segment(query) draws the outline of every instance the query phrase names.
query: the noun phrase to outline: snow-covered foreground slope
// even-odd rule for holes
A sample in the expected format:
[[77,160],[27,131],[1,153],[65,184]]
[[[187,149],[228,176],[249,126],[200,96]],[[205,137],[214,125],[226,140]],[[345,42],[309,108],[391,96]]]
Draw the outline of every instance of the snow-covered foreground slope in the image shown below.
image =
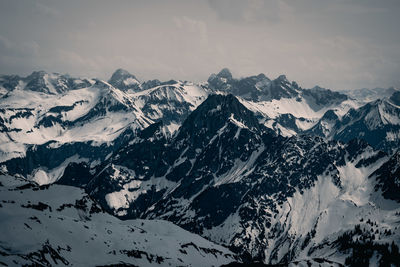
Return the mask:
[[166,221],[156,220],[132,220],[122,221],[112,216],[107,214],[80,189],[67,186],[56,185],[41,187],[10,176],[0,176],[0,229],[2,229],[0,237],[0,263],[11,266],[29,264],[44,266],[64,265],[85,266],[113,265],[126,263],[135,266],[219,266],[235,260],[234,254],[225,248],[214,244],[194,234],[188,232]]

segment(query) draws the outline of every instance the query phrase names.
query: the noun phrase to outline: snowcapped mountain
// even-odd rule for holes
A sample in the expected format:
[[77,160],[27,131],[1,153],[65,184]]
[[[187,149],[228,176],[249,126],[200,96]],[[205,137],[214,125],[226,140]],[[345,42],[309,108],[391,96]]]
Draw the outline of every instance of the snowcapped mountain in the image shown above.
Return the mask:
[[[375,247],[376,255],[369,255],[368,260],[390,261],[387,248],[400,234],[398,217],[400,206],[393,200],[393,193],[385,194],[388,186],[397,183],[397,175],[392,176],[393,181],[382,178],[382,174],[398,166],[396,155],[391,158],[384,153],[374,150],[365,143],[357,141],[344,144],[308,136],[295,136],[287,138],[278,135],[258,122],[257,118],[232,95],[212,95],[190,114],[172,139],[163,134],[161,124],[152,125],[127,145],[115,152],[88,182],[81,184],[89,194],[111,213],[122,218],[167,219],[192,232],[197,233],[215,242],[228,246],[244,259],[260,260],[269,263],[289,263],[298,260],[323,258],[341,264],[351,260],[360,260],[353,249]],[[365,240],[358,242],[343,239],[354,231]],[[57,182],[71,185],[71,176],[65,176]],[[373,237],[369,234],[372,230],[377,232]],[[393,192],[397,192],[400,188],[396,187]]]
[[122,132],[128,128],[135,129],[147,126],[154,121],[147,119],[133,104],[128,96],[123,92],[102,81],[96,80],[89,87],[67,91],[62,94],[50,94],[19,89],[10,91],[3,97],[0,104],[1,138],[1,160],[24,156],[28,148],[33,145],[41,145],[50,141],[62,144],[73,142],[95,142],[102,143],[112,141]]
[[[48,142],[56,142],[60,145],[73,142],[90,142],[99,145],[111,142],[128,129],[142,129],[162,119],[166,131],[173,134],[186,117],[211,93],[235,93],[248,108],[258,114],[258,118],[268,127],[283,135],[292,135],[312,127],[329,107],[347,111],[351,106],[344,96],[325,89],[302,89],[295,83],[289,83],[283,75],[272,81],[262,75],[239,79],[232,79],[229,70],[225,69],[217,75],[211,75],[209,83],[201,84],[179,81],[162,82],[155,80],[140,83],[135,77],[124,70],[118,69],[107,82],[96,79],[81,79],[53,73],[49,74],[43,71],[35,72],[24,78],[13,75],[4,75],[0,77],[0,86],[4,94],[0,100],[0,131],[1,149],[0,162],[16,157],[23,157],[32,145],[42,145]],[[227,86],[234,89],[224,90],[224,86],[218,87],[211,81],[214,76],[219,79],[227,79]],[[253,100],[249,95],[256,93],[259,100]],[[331,99],[325,103],[320,99]],[[136,82],[130,84],[127,80]]]
[[290,136],[297,134],[309,129],[316,124],[326,111],[332,109],[341,114],[347,112],[350,108],[359,106],[357,102],[348,98],[346,95],[326,89],[317,86],[311,89],[303,89],[295,82],[290,82],[284,74],[274,80],[270,80],[264,74],[238,79],[233,78],[232,75],[228,69],[224,69],[217,74],[213,74],[209,77],[207,86],[214,92],[219,93],[230,93],[238,97],[245,106],[257,114],[260,121],[269,128],[273,129],[281,135]]
[[342,92],[341,93],[345,94],[354,99],[361,102],[365,103],[374,101],[380,99],[384,98],[388,98],[394,93],[399,90],[393,87],[389,87],[391,88],[376,88],[370,89],[366,88],[340,91]]
[[301,102],[303,100],[309,104],[311,109],[318,111],[318,108],[325,107],[333,104],[337,105],[349,98],[346,95],[326,89],[317,86],[311,89],[303,89],[295,82],[290,82],[285,75],[281,75],[277,78],[273,80],[270,79],[263,74],[237,79],[233,78],[229,70],[225,68],[217,74],[212,74],[208,80],[208,86],[215,91],[220,91],[233,94],[247,100],[255,102],[260,102],[293,98],[297,101]]
[[[207,82],[198,84],[172,80],[165,82],[154,80],[141,82],[125,70],[118,69],[108,82],[97,79],[79,79],[63,75],[38,72],[24,78],[9,75],[0,77],[0,170],[9,176],[19,176],[36,183],[50,192],[58,191],[91,198],[107,212],[126,221],[122,222],[103,213],[97,216],[111,218],[119,239],[126,235],[125,223],[138,225],[138,219],[151,228],[161,220],[169,221],[193,233],[229,248],[240,257],[234,260],[278,264],[295,264],[368,265],[397,263],[400,231],[399,224],[399,154],[394,152],[399,143],[400,95],[395,92],[391,97],[366,104],[339,93],[318,87],[304,89],[284,76],[271,80],[263,74],[237,79],[226,69],[211,75]],[[168,257],[155,249],[143,254],[139,244],[131,254],[124,245],[119,244],[112,259],[102,265],[129,262],[126,255],[139,255],[148,264],[154,263],[155,255],[164,255],[164,263],[175,265],[180,259],[187,263],[198,254],[188,254],[187,258]],[[80,255],[59,253],[65,246],[43,240],[32,255],[55,254],[70,262],[85,260]],[[33,192],[42,192],[30,184],[28,198],[32,202],[44,202],[51,206],[51,193],[37,196]],[[181,229],[162,221],[156,233],[173,231],[172,235],[181,235]],[[221,257],[225,252],[213,259],[215,264],[229,263],[235,256]],[[32,261],[31,253],[7,258]],[[106,219],[99,219],[96,231],[82,230],[95,235]],[[193,249],[203,255],[199,245],[194,243]],[[213,251],[209,245],[200,245],[206,251]],[[93,249],[106,251],[93,243]],[[80,223],[84,223],[82,218],[73,217]],[[10,199],[18,197],[8,193]],[[353,138],[365,139],[368,143]]]
[[176,131],[185,118],[202,102],[206,99],[208,93],[204,88],[189,82],[175,81],[171,80],[171,81],[159,85],[149,89],[144,90],[140,92],[129,95],[137,108],[142,112],[144,116],[152,121],[163,121],[166,131],[172,134]]
[[68,75],[63,75],[56,73],[47,73],[44,71],[35,71],[30,75],[26,77],[20,77],[16,75],[0,75],[0,85],[2,88],[2,93],[5,94],[10,91],[19,90],[25,90],[44,93],[49,94],[56,94],[63,93],[69,90],[73,90],[83,88],[90,86],[94,81],[90,79],[80,79],[71,77]]
[[2,230],[0,250],[0,262],[5,266],[24,265],[47,266],[61,265],[110,266],[120,265],[125,266],[219,266],[235,260],[235,255],[227,249],[188,232],[166,221],[156,220],[134,220],[122,221],[104,212],[101,207],[80,189],[74,187],[55,185],[40,187],[32,183],[13,177],[1,176],[0,195],[0,226]]
[[[68,87],[58,90],[48,90],[47,83],[32,82],[32,76],[40,75],[40,77],[55,76],[54,80],[63,80],[66,76],[36,72],[25,78],[21,78],[13,76],[2,76],[0,85],[7,93],[2,96],[0,102],[0,137],[1,143],[0,152],[0,161],[18,157],[23,157],[32,145],[42,145],[48,142],[56,142],[58,146],[73,142],[91,142],[93,146],[110,143],[127,130],[142,129],[159,120],[164,120],[166,130],[172,134],[188,114],[207,97],[207,92],[199,86],[189,82],[173,81],[158,84],[154,87],[146,89],[146,83],[140,84],[141,91],[135,92],[122,86],[121,90],[113,87],[110,83],[96,79],[86,80],[69,78]],[[117,70],[109,81],[118,86],[118,81],[131,75],[122,70]],[[12,87],[9,80],[18,79],[18,85]],[[149,85],[155,85],[150,80]],[[56,88],[53,82],[52,89]]]
[[115,87],[115,88],[119,88],[120,90],[125,91],[132,90],[133,92],[142,90],[141,89],[141,84],[134,75],[131,74],[127,71],[123,69],[117,69],[112,75],[108,83]]
[[308,133],[346,142],[355,138],[363,139],[375,148],[392,153],[396,151],[400,145],[400,91],[396,91],[389,98],[379,99],[368,103],[356,109],[350,109],[344,116],[339,117],[331,110],[325,113],[318,123],[309,130]]

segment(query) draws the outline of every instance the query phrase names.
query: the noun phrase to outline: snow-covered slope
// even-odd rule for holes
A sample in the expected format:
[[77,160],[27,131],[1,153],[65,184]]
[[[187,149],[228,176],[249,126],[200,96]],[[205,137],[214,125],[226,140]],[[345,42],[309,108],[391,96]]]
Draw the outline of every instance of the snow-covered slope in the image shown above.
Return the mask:
[[167,84],[163,84],[137,93],[129,94],[129,96],[135,104],[136,107],[141,110],[145,117],[153,121],[163,121],[165,129],[172,135],[178,128],[184,119],[202,102],[206,99],[208,92],[203,88],[195,84],[189,82],[175,81],[171,81]]
[[[399,219],[400,207],[397,201],[385,198],[376,186],[384,173],[392,171],[397,161],[359,141],[355,141],[345,144],[308,136],[294,136],[290,138],[279,136],[258,122],[257,118],[232,95],[212,95],[190,114],[173,138],[162,135],[162,124],[152,125],[131,142],[114,153],[83,187],[109,212],[123,218],[144,218],[169,220],[212,241],[228,246],[243,257],[268,263],[288,263],[322,258],[340,264],[350,261],[361,262],[356,250],[369,248],[372,252],[362,260],[384,262],[390,259],[388,246],[393,242],[398,245],[400,230]],[[73,176],[64,176],[58,183],[70,184]],[[346,239],[348,235],[358,237],[355,241]],[[392,181],[385,184],[396,184],[397,179],[395,174]]]
[[131,74],[127,71],[123,69],[117,69],[108,81],[108,83],[109,83],[116,88],[118,88],[123,91],[128,91],[133,92],[142,90],[141,89],[141,84],[139,80],[133,75]]
[[326,89],[317,86],[311,89],[303,89],[294,81],[290,82],[284,74],[272,81],[263,74],[237,79],[233,78],[232,75],[228,69],[223,69],[217,74],[212,74],[208,80],[207,86],[214,92],[221,93],[230,93],[238,97],[245,106],[257,114],[261,122],[266,126],[274,130],[281,135],[290,136],[297,134],[309,129],[316,124],[326,111],[333,109],[338,114],[344,114],[351,108],[359,105],[356,101],[349,99],[346,95]]
[[[220,73],[212,75],[206,83],[195,84],[190,82],[153,80],[141,83],[134,76],[123,70],[117,70],[109,81],[67,78],[67,87],[55,86],[58,75],[42,73],[32,87],[27,87],[28,77],[1,76],[0,127],[1,170],[10,175],[19,175],[43,185],[54,183],[82,188],[108,212],[123,219],[161,219],[171,221],[192,232],[229,247],[244,259],[269,263],[289,264],[315,262],[361,265],[375,262],[385,265],[398,255],[399,236],[398,171],[398,154],[385,154],[358,140],[349,141],[354,137],[371,137],[382,143],[388,136],[397,142],[398,110],[400,95],[395,94],[389,99],[381,100],[359,107],[359,103],[343,95],[319,87],[304,89],[284,76],[271,80],[262,74],[239,79],[234,79],[228,69],[223,69]],[[50,186],[64,194],[64,187]],[[336,137],[349,143],[333,141]],[[79,86],[69,86],[75,81]],[[46,244],[43,249],[51,251]]]
[[388,88],[376,88],[370,89],[366,88],[340,91],[341,92],[358,101],[365,103],[371,102],[380,99],[387,97],[390,97],[394,92],[399,91],[399,89],[392,87]]
[[[35,72],[25,78],[14,75],[0,75],[0,85],[2,93],[0,100],[0,162],[16,157],[23,157],[31,145],[40,145],[52,141],[62,144],[73,142],[92,142],[96,144],[110,143],[128,128],[132,130],[141,129],[157,121],[162,120],[166,131],[172,134],[177,130],[184,119],[211,93],[233,93],[240,98],[243,104],[251,110],[257,113],[260,121],[277,132],[289,136],[311,128],[328,109],[335,109],[339,113],[343,113],[355,105],[343,95],[317,87],[309,90],[303,89],[294,82],[289,82],[284,75],[270,81],[264,74],[240,79],[233,78],[226,68],[217,75],[212,75],[208,83],[198,84],[173,80],[166,82],[155,80],[140,83],[135,76],[124,70],[118,69],[107,82],[96,79],[82,79],[54,73],[50,74],[43,71]],[[223,81],[221,85],[212,81],[214,77]]]
[[[172,134],[191,111],[205,99],[208,93],[202,88],[189,82],[170,82],[136,93],[131,90],[125,91],[117,89],[108,83],[100,80],[91,80],[87,87],[81,88],[71,88],[51,93],[42,84],[36,84],[38,90],[29,90],[25,87],[21,88],[17,87],[12,88],[5,83],[1,85],[9,91],[0,99],[0,162],[16,157],[23,157],[31,145],[40,145],[51,141],[60,144],[75,142],[91,142],[96,145],[112,142],[127,129],[135,130],[144,128],[158,120],[164,120],[166,130]],[[110,81],[117,85],[116,81],[115,73]],[[39,72],[45,77],[50,74]],[[12,79],[8,76],[2,79]],[[118,69],[117,74],[123,71]]]
[[23,90],[12,90],[0,100],[0,119],[1,123],[0,139],[1,161],[17,156],[24,156],[28,145],[38,145],[53,141],[60,143],[79,142],[88,141],[102,143],[112,141],[124,130],[128,128],[134,129],[146,127],[153,122],[144,117],[140,110],[136,109],[126,94],[104,82],[96,81],[92,86],[85,88],[72,90],[62,94],[52,94],[40,93]]
[[235,255],[226,248],[216,245],[194,234],[188,232],[166,221],[156,220],[132,220],[122,221],[103,212],[101,208],[87,195],[80,189],[72,187],[56,185],[41,187],[14,177],[6,176],[0,176],[0,227],[2,231],[0,238],[0,263],[10,266],[23,265],[48,266],[60,265],[91,266],[125,264],[131,266],[219,266],[235,260]]
[[379,99],[368,103],[356,109],[350,109],[347,113],[340,117],[332,111],[327,112],[320,120],[317,124],[307,131],[307,133],[347,142],[352,139],[357,138],[366,140],[369,144],[378,149],[391,153],[395,152],[400,147],[400,92],[396,92],[389,98]]

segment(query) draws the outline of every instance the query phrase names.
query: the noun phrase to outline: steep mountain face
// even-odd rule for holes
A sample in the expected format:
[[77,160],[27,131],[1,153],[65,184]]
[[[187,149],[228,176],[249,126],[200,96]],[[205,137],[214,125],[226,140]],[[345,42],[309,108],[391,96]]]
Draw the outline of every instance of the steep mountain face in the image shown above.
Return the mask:
[[296,101],[301,102],[303,97],[307,101],[311,108],[318,112],[318,107],[333,105],[337,105],[348,99],[346,95],[326,89],[317,86],[311,89],[303,89],[295,82],[289,82],[285,75],[280,76],[274,80],[271,80],[263,74],[238,79],[234,79],[229,70],[225,68],[217,74],[212,74],[208,80],[208,86],[215,91],[223,91],[253,102],[267,101],[296,98]]
[[[90,171],[112,154],[113,152],[133,138],[136,134],[133,130],[127,129],[109,144],[105,143],[98,144],[90,141],[82,142],[77,141],[75,142],[60,143],[55,141],[51,141],[41,145],[34,145],[28,146],[25,156],[11,159],[2,163],[9,174],[14,175],[20,174],[41,185],[52,183],[58,180],[62,177],[69,174],[71,168],[76,171],[76,168],[81,168],[75,172],[80,176],[84,176],[87,181],[90,176]],[[79,184],[70,184],[72,185],[79,186]]]
[[130,266],[219,266],[238,259],[227,249],[212,243],[196,235],[190,233],[166,221],[154,220],[134,220],[122,221],[104,212],[100,206],[81,190],[74,187],[55,185],[40,187],[34,184],[15,177],[1,176],[0,193],[0,226],[3,231],[0,237],[0,263],[11,266],[18,265],[52,266],[57,265],[114,266],[119,265]]
[[234,79],[228,69],[224,69],[220,72],[210,76],[206,85],[212,92],[223,93],[230,93],[240,98],[242,102],[247,108],[256,113],[261,123],[272,129],[279,134],[286,136],[291,136],[302,132],[308,130],[317,123],[324,113],[331,109],[340,114],[345,114],[351,107],[359,107],[356,101],[349,99],[346,95],[326,89],[317,86],[311,89],[303,89],[295,82],[289,82],[285,75],[281,75],[276,80],[271,80],[263,74],[239,79]]
[[[394,193],[382,194],[374,189],[387,187],[379,185],[385,178],[383,173],[391,171],[398,163],[392,158],[388,158],[385,153],[375,151],[364,142],[356,141],[344,144],[309,136],[294,136],[290,138],[279,136],[258,122],[257,118],[232,95],[212,95],[190,114],[174,137],[170,138],[162,132],[162,125],[156,124],[143,131],[139,136],[115,153],[94,175],[86,187],[87,192],[111,213],[123,218],[167,219],[192,232],[197,233],[215,242],[228,246],[244,259],[259,260],[269,263],[288,263],[305,258],[316,259],[321,258],[342,264],[351,260],[360,263],[355,249],[370,247],[375,254],[368,255],[367,260],[390,261],[388,245],[399,236],[399,206],[390,199]],[[354,242],[345,238],[353,234],[360,237],[360,241]],[[58,183],[71,183],[67,178]],[[373,230],[373,237],[368,233]]]
[[[145,210],[162,196],[161,192],[169,190],[185,177],[191,168],[194,172],[193,164],[199,168],[207,166],[214,172],[221,168],[226,170],[234,164],[233,160],[238,156],[244,160],[250,158],[249,147],[233,150],[229,150],[234,142],[245,142],[248,147],[247,139],[254,135],[252,131],[268,131],[263,126],[258,124],[257,120],[250,111],[244,108],[236,98],[232,96],[212,95],[187,117],[175,138],[168,140],[162,132],[162,124],[152,126],[141,134],[128,145],[123,147],[120,151],[115,153],[107,167],[101,170],[89,184],[89,191],[96,195],[96,198],[111,209],[115,208],[115,213],[130,215],[128,211],[119,209],[118,203],[122,203],[137,216]],[[212,176],[202,177],[205,173],[211,173],[211,170],[196,170],[195,176],[185,179],[185,184],[181,184],[182,190],[189,185],[193,190],[197,190],[207,183]],[[203,150],[208,144],[223,143],[225,135],[229,135],[232,143],[228,142],[223,150]],[[212,163],[216,152],[227,157],[225,162],[220,167],[217,161]],[[130,203],[132,199],[137,197],[141,201],[146,202],[149,198],[153,201],[146,206]],[[258,138],[250,143],[252,148],[262,141]],[[135,193],[133,189],[142,183],[143,189]],[[203,157],[202,161],[193,162],[199,156]],[[167,179],[153,179],[164,175]],[[140,182],[132,181],[139,176]],[[152,185],[160,183],[160,187]],[[115,177],[110,181],[109,176]],[[106,182],[108,186],[102,186]]]
[[145,117],[155,122],[162,120],[167,131],[171,133],[171,134],[175,132],[186,117],[202,102],[206,99],[208,92],[203,88],[190,82],[170,81],[169,82],[161,84],[149,89],[134,94],[130,94],[129,96],[135,104],[136,107],[141,110]]
[[[148,219],[167,220],[217,243],[228,247],[244,260],[286,264],[326,263],[333,265],[394,265],[398,256],[399,224],[399,154],[394,152],[398,145],[399,95],[395,93],[388,99],[376,101],[363,106],[342,94],[318,87],[303,89],[283,75],[272,81],[262,74],[236,80],[227,68],[211,76],[207,83],[197,84],[173,80],[165,82],[154,80],[141,83],[125,70],[117,70],[108,82],[96,79],[84,80],[66,77],[40,79],[54,74],[39,73],[34,86],[28,86],[28,77],[0,76],[0,171],[15,176],[22,176],[41,185],[58,183],[48,189],[68,193],[66,185],[81,188],[107,212],[137,226],[137,219],[142,219],[145,225],[151,225]],[[165,257],[163,264],[186,265],[190,262],[185,260],[207,251],[208,246],[176,244],[185,251],[192,246],[196,254],[188,253],[185,259],[166,256],[144,248],[139,243],[132,253],[121,243],[113,253],[92,243],[91,249],[114,254],[113,259],[102,265],[130,262],[125,256],[142,256],[137,265],[155,263],[156,256]],[[7,258],[30,261],[37,255],[49,254],[72,262],[78,254],[63,254],[64,246],[41,239],[42,243],[35,248],[33,253],[7,254]],[[213,264],[228,263],[233,258],[218,252]],[[30,191],[28,201],[52,204],[42,199],[36,199]],[[114,238],[126,240],[124,227]],[[37,187],[29,185],[26,190],[41,192]],[[117,230],[124,223],[113,218]],[[352,138],[365,138],[373,147],[362,141]],[[169,231],[170,227],[156,226],[163,231]],[[41,256],[41,264],[51,258]],[[181,230],[171,230],[175,236]],[[46,213],[44,217],[58,217]],[[376,147],[390,153],[379,152]]]
[[283,97],[289,98],[298,96],[297,88],[293,88],[284,75],[280,76],[275,80],[272,81],[263,74],[261,74],[240,79],[234,79],[230,71],[226,68],[221,70],[218,74],[212,74],[207,81],[210,88],[217,91],[219,90],[239,96],[240,96],[248,100],[258,101],[259,100],[269,100],[276,99],[278,100]]
[[393,93],[390,97],[390,102],[395,105],[400,106],[400,91],[397,91]]
[[[234,79],[227,68],[218,74],[218,79],[226,79],[228,88],[232,85],[234,89],[222,90],[210,84],[197,85],[189,82],[175,81],[162,82],[155,80],[139,83],[128,83],[136,77],[119,68],[112,76],[109,83],[95,79],[85,79],[73,78],[66,75],[50,74],[42,71],[36,72],[25,78],[13,75],[0,77],[0,85],[3,95],[0,102],[0,138],[2,145],[0,149],[0,162],[16,157],[24,157],[30,145],[41,145],[54,140],[61,144],[69,142],[94,142],[98,144],[113,142],[126,128],[141,129],[162,119],[167,132],[173,134],[186,117],[211,93],[216,92],[225,93],[232,92],[247,99],[241,98],[242,103],[258,114],[258,118],[268,127],[274,129],[277,133],[289,136],[310,128],[322,116],[323,112],[332,106],[318,99],[334,99],[329,90],[300,90],[295,83],[290,84],[284,76],[270,82],[263,74],[242,79]],[[253,88],[259,97],[253,101],[246,97]],[[257,99],[269,99],[273,95],[273,101],[262,101]],[[340,109],[348,109],[337,101]]]
[[397,151],[390,159],[370,176],[375,178],[378,182],[375,186],[376,191],[380,190],[385,198],[391,199],[396,201],[400,203],[400,193],[399,195],[400,189],[400,151]]
[[363,139],[375,148],[391,153],[395,152],[398,148],[400,144],[400,107],[398,104],[399,92],[395,92],[389,99],[382,99],[371,102],[357,109],[350,109],[344,116],[340,118],[332,111],[327,112],[316,125],[311,128],[307,133],[321,136],[346,142],[352,139],[357,138]]
[[134,75],[131,74],[127,71],[123,69],[117,69],[112,75],[108,83],[117,88],[123,91],[125,91],[132,90],[133,92],[140,91],[141,89],[141,84]]
[[311,89],[303,89],[303,95],[307,98],[311,98],[313,103],[314,104],[318,106],[338,105],[344,101],[348,100],[348,96],[344,94],[338,92],[334,92],[328,89],[322,88],[318,86],[315,87]]

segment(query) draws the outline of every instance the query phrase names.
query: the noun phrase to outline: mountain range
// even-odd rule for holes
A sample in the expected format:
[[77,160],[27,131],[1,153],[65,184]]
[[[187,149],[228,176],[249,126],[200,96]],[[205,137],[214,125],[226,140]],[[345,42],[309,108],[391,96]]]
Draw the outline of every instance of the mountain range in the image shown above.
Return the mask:
[[[219,265],[232,262],[303,265],[327,264],[333,266],[387,265],[399,263],[400,223],[400,91],[391,87],[373,95],[366,89],[350,92],[337,92],[317,86],[309,89],[303,88],[283,75],[271,80],[263,74],[235,79],[227,68],[211,75],[206,82],[166,81],[153,80],[142,82],[125,70],[119,68],[108,80],[75,78],[54,73],[35,72],[26,77],[0,75],[0,163],[3,204],[0,208],[5,228],[13,230],[1,239],[1,262],[27,262],[53,265],[87,261],[84,254],[74,254],[85,246],[73,241],[60,243],[69,226],[47,229],[54,224],[57,216],[76,222],[79,231],[72,230],[71,235],[99,236],[103,243],[116,242],[114,250],[93,243],[86,249],[112,255],[112,259],[100,257],[88,265],[126,264]],[[138,240],[132,253],[126,245],[126,231],[141,224],[146,233],[131,238],[150,241],[149,245]],[[78,204],[69,207],[72,213],[57,210],[57,206],[80,202],[87,199],[83,213]],[[40,232],[43,238],[40,242],[27,244],[26,237]],[[170,250],[161,248],[164,241],[174,243]],[[108,227],[114,234],[109,236],[99,230]],[[40,207],[41,211],[28,209],[24,206]],[[87,205],[95,208],[93,214],[88,213]],[[13,233],[23,233],[20,238],[13,238]],[[160,243],[153,237],[162,235]],[[18,221],[20,228],[11,228]],[[175,249],[180,247],[186,254]],[[156,248],[149,251],[147,246]]]

